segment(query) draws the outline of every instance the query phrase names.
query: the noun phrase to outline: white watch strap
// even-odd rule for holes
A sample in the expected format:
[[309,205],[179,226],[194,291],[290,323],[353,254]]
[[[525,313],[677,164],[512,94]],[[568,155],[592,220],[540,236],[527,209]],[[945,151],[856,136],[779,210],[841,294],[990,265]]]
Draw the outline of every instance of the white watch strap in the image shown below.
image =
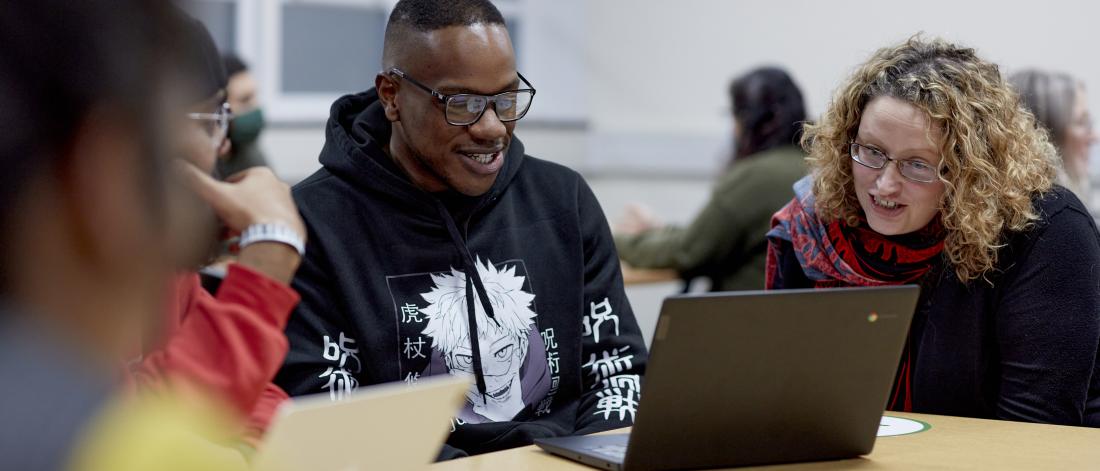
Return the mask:
[[248,226],[241,234],[238,246],[242,249],[249,245],[259,242],[273,242],[282,243],[291,247],[297,251],[303,257],[305,253],[305,244],[301,236],[287,225],[278,223],[261,223]]

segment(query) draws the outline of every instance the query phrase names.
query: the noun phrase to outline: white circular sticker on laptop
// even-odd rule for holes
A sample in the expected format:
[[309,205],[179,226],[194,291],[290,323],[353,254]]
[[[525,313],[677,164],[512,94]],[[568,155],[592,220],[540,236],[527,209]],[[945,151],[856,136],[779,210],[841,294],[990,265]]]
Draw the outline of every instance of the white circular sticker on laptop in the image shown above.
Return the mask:
[[931,425],[919,421],[897,417],[883,416],[877,434],[878,437],[905,435],[921,432],[931,428]]

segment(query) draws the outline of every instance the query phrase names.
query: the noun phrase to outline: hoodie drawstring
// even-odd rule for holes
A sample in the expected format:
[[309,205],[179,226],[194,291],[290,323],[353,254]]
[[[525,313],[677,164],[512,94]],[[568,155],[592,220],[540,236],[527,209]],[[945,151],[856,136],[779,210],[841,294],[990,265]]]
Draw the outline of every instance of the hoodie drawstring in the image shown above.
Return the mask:
[[495,319],[495,315],[476,265],[454,220],[445,206],[440,201],[436,200],[437,209],[444,222],[453,243],[457,249],[463,262],[463,271],[466,275],[465,290],[468,321],[468,327],[476,385],[484,403],[488,403],[486,396],[487,390],[484,375],[477,325],[475,305],[471,301],[474,297],[474,290],[488,318],[499,327],[499,322]]

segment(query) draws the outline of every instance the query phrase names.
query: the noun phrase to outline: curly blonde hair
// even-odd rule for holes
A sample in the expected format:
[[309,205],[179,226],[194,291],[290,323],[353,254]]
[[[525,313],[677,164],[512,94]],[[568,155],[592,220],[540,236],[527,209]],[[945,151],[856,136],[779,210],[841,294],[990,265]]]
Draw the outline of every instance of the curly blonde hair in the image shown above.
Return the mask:
[[925,40],[918,35],[896,46],[880,49],[842,84],[819,122],[805,124],[802,141],[812,170],[816,212],[827,221],[842,220],[851,227],[857,225],[862,211],[854,189],[849,145],[858,131],[862,112],[870,101],[883,95],[902,100],[924,111],[944,137],[939,179],[946,185],[938,211],[946,231],[944,254],[960,280],[967,282],[986,275],[996,267],[998,249],[1003,245],[1006,231],[1026,231],[1038,218],[1031,199],[1050,190],[1057,171],[1057,155],[1045,132],[1036,127],[1033,115],[1021,106],[1017,92],[1006,82],[996,65],[978,58],[973,49],[961,47],[939,39]]

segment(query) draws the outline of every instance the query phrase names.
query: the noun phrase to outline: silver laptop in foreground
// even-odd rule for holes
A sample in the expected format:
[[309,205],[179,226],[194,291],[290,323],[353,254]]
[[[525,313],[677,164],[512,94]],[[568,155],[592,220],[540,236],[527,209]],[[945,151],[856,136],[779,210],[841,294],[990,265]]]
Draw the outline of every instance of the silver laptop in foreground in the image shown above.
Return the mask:
[[663,304],[654,337],[635,425],[630,434],[580,436],[535,440],[538,445],[549,452],[602,469],[644,471],[725,467],[848,458],[870,453],[896,373],[920,289],[915,286],[723,293],[669,297]]
[[253,469],[260,471],[325,471],[408,470],[425,469],[436,459],[449,430],[449,421],[462,407],[470,380],[449,375],[420,379],[413,387],[401,382],[360,388],[349,398],[334,403],[327,394],[292,399],[281,408],[253,461]]

